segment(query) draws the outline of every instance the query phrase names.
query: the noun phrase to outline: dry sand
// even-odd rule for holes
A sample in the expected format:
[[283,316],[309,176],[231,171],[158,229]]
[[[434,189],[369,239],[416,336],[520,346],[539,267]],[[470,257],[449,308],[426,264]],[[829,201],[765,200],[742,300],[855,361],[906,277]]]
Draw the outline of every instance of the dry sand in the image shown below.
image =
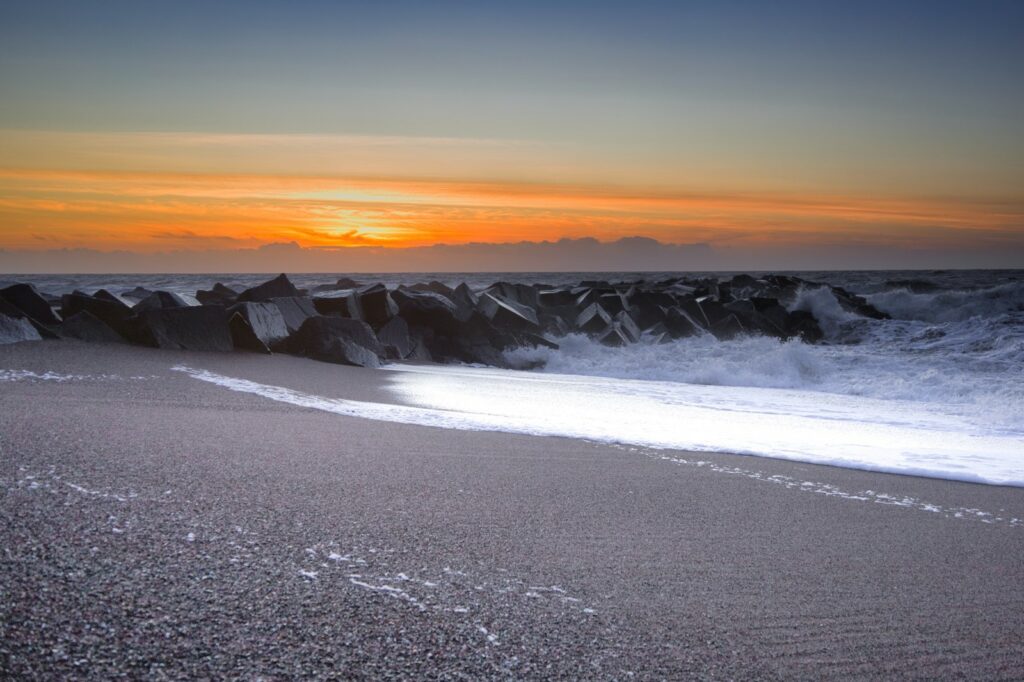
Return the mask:
[[[1024,490],[873,473],[738,456],[636,451],[574,440],[436,429],[349,418],[229,391],[169,370],[177,363],[332,397],[392,402],[385,373],[275,356],[185,354],[128,347],[41,342],[0,347],[0,369],[80,375],[64,382],[27,375],[0,383],[0,673],[7,678],[215,677],[670,678],[1024,678],[1024,521]],[[917,500],[905,507],[830,493],[869,490]]]

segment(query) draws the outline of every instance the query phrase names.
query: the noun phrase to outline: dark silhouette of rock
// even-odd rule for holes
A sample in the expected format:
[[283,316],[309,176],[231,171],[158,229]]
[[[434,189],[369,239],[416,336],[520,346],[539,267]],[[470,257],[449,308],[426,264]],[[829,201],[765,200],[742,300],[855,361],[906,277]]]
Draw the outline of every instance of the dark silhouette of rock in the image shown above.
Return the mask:
[[540,330],[540,324],[534,309],[512,300],[506,299],[494,292],[486,292],[480,296],[476,309],[493,324],[497,327],[512,330],[536,332]]
[[537,292],[538,302],[540,306],[544,308],[573,306],[576,303],[577,295],[568,289],[563,288],[555,289],[541,290]]
[[579,331],[586,334],[593,335],[602,333],[611,325],[612,321],[611,316],[597,303],[591,303],[580,313],[575,322],[575,328]]
[[428,283],[418,283],[406,288],[418,291],[430,291],[441,295],[454,301],[455,290],[441,282],[435,280]]
[[598,297],[597,301],[606,312],[612,316],[616,315],[626,309],[626,303],[622,294],[615,292],[603,293]]
[[212,290],[197,290],[196,297],[200,304],[205,305],[221,304],[226,306],[235,302],[238,298],[238,292],[218,282],[213,285]]
[[697,299],[698,305],[709,325],[709,329],[712,329],[717,323],[731,314],[729,310],[726,309],[722,303],[712,298],[704,296]]
[[573,305],[568,306],[541,308],[538,312],[538,319],[544,333],[554,336],[563,336],[572,332],[576,319],[579,315],[577,308]]
[[619,325],[611,324],[594,338],[604,346],[619,347],[633,343]]
[[861,316],[876,320],[891,319],[889,315],[880,311],[868,302],[863,297],[853,294],[842,288],[834,286],[829,286],[832,292],[843,309]]
[[133,301],[137,302],[146,298],[154,292],[140,286],[137,286],[132,289],[121,293],[121,297],[129,302]]
[[[60,337],[53,331],[54,325],[48,326],[33,319],[20,309],[9,303],[4,299],[0,297],[0,314],[15,320],[25,320],[35,329],[39,336],[45,339],[55,339]],[[13,326],[21,327],[20,323]]]
[[362,319],[375,328],[379,328],[398,312],[398,308],[385,285],[381,284],[376,284],[354,292],[350,295],[348,303],[350,316],[357,319]]
[[235,311],[230,317],[228,324],[233,345],[236,350],[243,350],[267,354],[271,354],[271,348],[259,338],[253,328],[247,320],[241,313]]
[[353,317],[350,312],[349,301],[349,296],[324,296],[322,297],[314,297],[312,301],[315,309],[319,314],[328,316]]
[[310,318],[303,323],[302,327],[289,338],[287,345],[289,352],[327,362],[365,367],[379,367],[382,349],[371,327],[365,321],[345,318],[317,316]]
[[661,325],[673,339],[677,339],[700,335],[702,332],[702,328],[697,322],[693,320],[692,316],[680,307],[674,306],[666,310],[665,317]]
[[233,347],[226,310],[221,306],[189,306],[186,307],[153,309],[142,311],[139,316],[141,323],[151,336],[155,345],[159,348],[198,351],[232,351]]
[[39,293],[32,284],[17,283],[0,290],[0,297],[18,309],[37,322],[46,325],[58,324],[61,320],[53,311],[50,305]]
[[587,308],[592,304],[597,303],[601,294],[601,291],[588,287],[578,287],[571,290],[576,297],[575,305],[578,309],[583,310]]
[[128,305],[115,297],[105,298],[94,297],[79,291],[62,296],[61,303],[61,316],[65,319],[85,310],[109,326],[127,340],[145,345],[154,345],[154,341],[136,322],[132,317],[132,310]]
[[398,307],[398,314],[402,317],[411,325],[417,326],[448,334],[455,333],[465,320],[460,318],[459,311],[455,303],[442,295],[433,292],[398,289],[392,292],[392,297]]
[[504,282],[497,282],[486,289],[484,293],[489,293],[501,300],[519,305],[526,308],[535,309],[539,306],[537,289],[529,285]]
[[180,296],[174,293],[160,290],[154,292],[149,296],[135,304],[131,309],[136,313],[141,313],[142,311],[169,308],[173,308],[188,307],[189,304]]
[[38,341],[42,338],[36,328],[27,316],[23,317],[13,317],[0,313],[0,345],[20,342],[25,341]]
[[706,315],[701,305],[694,296],[688,294],[676,297],[676,307],[687,314],[691,320],[699,327],[706,330],[710,328],[711,324]]
[[656,327],[653,328],[644,332],[644,338],[649,344],[660,345],[670,343],[673,341],[672,336],[665,330]]
[[474,313],[477,305],[479,301],[479,297],[464,283],[462,283],[453,290],[449,298],[455,305],[457,319],[465,321],[469,319]]
[[[271,302],[241,302],[228,309],[229,315],[239,315],[262,345],[271,350],[286,341],[291,331],[286,323],[285,318],[275,300]],[[232,330],[233,337],[237,327],[238,333],[244,337],[245,330],[236,323]],[[262,350],[258,348],[247,348],[251,350]]]
[[243,291],[237,298],[238,302],[250,301],[261,302],[276,298],[294,297],[298,297],[302,294],[291,282],[285,274],[282,274],[277,277],[259,285]]
[[97,299],[119,304],[120,304],[129,308],[133,305],[131,301],[106,289],[101,289],[92,294]]
[[89,342],[102,343],[126,343],[125,339],[108,325],[87,311],[82,310],[63,321],[59,327],[59,335],[63,338],[70,338]]
[[808,343],[817,343],[823,339],[824,335],[818,322],[810,312],[799,310],[795,310],[790,313],[788,318],[786,332],[789,337],[798,337]]
[[392,318],[379,329],[377,333],[378,340],[383,347],[385,357],[398,360],[405,359],[413,352],[415,345],[414,341],[411,337],[408,324],[404,318],[397,316]]
[[711,330],[715,337],[721,340],[727,340],[732,339],[747,332],[746,328],[735,314],[728,313],[713,324]]
[[318,315],[311,298],[294,296],[295,297],[270,298],[269,302],[277,306],[281,313],[289,333],[293,333],[298,330],[307,319]]
[[641,331],[628,311],[624,310],[614,316],[613,321],[615,325],[619,327],[623,334],[631,343],[635,343],[639,341],[641,337]]

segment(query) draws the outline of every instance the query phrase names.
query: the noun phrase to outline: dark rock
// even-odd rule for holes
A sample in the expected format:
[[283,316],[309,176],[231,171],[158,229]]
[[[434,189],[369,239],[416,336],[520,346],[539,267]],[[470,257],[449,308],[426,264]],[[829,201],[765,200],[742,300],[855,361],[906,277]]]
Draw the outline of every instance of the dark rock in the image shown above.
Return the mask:
[[127,291],[121,293],[121,297],[129,301],[140,301],[148,297],[154,292],[140,286],[137,286],[131,290]]
[[647,291],[634,291],[627,297],[628,309],[633,318],[641,329],[647,329],[661,321],[664,317],[664,310],[676,305],[676,300],[672,295],[665,292]]
[[61,305],[61,316],[65,319],[85,310],[109,326],[122,336],[130,341],[147,345],[154,345],[154,340],[132,318],[132,310],[127,304],[113,297],[109,299],[94,297],[79,291],[62,296]]
[[348,296],[334,296],[328,297],[314,297],[312,301],[315,309],[319,314],[328,316],[331,315],[345,317],[351,317]]
[[38,341],[42,338],[36,328],[28,317],[14,317],[3,314],[0,314],[0,345],[26,341]]
[[159,309],[188,307],[189,304],[180,296],[174,293],[166,291],[156,291],[146,298],[135,304],[132,309],[136,313],[141,313],[142,311]]
[[383,347],[385,357],[399,360],[404,359],[412,353],[415,347],[415,343],[410,334],[409,326],[404,318],[396,316],[389,320],[377,333],[378,340]]
[[59,335],[64,338],[71,338],[89,342],[104,343],[126,343],[125,339],[108,325],[87,311],[82,310],[63,321],[59,328]]
[[353,279],[346,277],[344,277],[337,280],[335,286],[336,289],[353,289],[361,287],[363,285],[361,283]]
[[397,307],[385,285],[381,284],[376,284],[352,293],[348,299],[350,317],[364,320],[374,328],[378,328],[384,324],[397,313]]
[[624,310],[613,317],[614,324],[619,327],[623,334],[631,343],[635,343],[639,341],[641,337],[641,331],[633,319],[629,312]]
[[300,296],[300,292],[291,282],[285,274],[282,274],[277,277],[259,285],[243,291],[237,298],[238,302],[251,301],[267,301],[275,298],[296,297]]
[[248,321],[239,312],[231,314],[228,325],[234,347],[237,350],[245,350],[267,354],[271,353],[269,346],[260,339]]
[[789,313],[786,330],[787,336],[794,337],[798,337],[808,343],[816,343],[822,340],[824,336],[819,324],[812,314],[808,311],[796,310]]
[[674,339],[685,338],[700,335],[703,328],[693,318],[687,311],[678,306],[674,306],[667,309],[662,326],[667,333]]
[[739,316],[749,315],[755,313],[756,309],[753,302],[745,299],[746,300],[732,301],[723,305],[723,308],[728,311]]
[[538,312],[538,319],[542,329],[545,333],[557,336],[564,336],[572,332],[578,313],[577,309],[574,305],[557,307],[541,308]]
[[703,297],[697,299],[700,309],[709,325],[709,329],[714,327],[717,323],[731,314],[730,311],[725,308],[723,304],[709,297]]
[[212,290],[200,290],[196,292],[196,299],[203,305],[221,304],[225,306],[235,302],[238,297],[238,293],[234,290],[218,282],[214,284]]
[[410,325],[422,327],[438,332],[453,335],[470,315],[462,316],[455,303],[442,295],[432,292],[398,289],[392,292],[392,297],[398,307],[399,315],[405,319]]
[[554,350],[559,349],[559,344],[551,341],[540,335],[529,332],[517,332],[512,334],[512,345],[509,347],[545,347]]
[[95,298],[106,301],[123,305],[129,308],[133,305],[131,301],[106,289],[101,289],[92,294]]
[[565,289],[551,289],[547,290],[541,290],[537,292],[538,304],[543,308],[574,306],[576,302],[577,296],[571,290]]
[[623,296],[617,292],[601,294],[598,298],[597,301],[606,312],[613,316],[627,309],[627,306]]
[[880,311],[872,305],[864,298],[839,287],[832,286],[831,289],[841,307],[845,310],[859,315],[865,317],[878,320],[891,319],[889,315]]
[[747,330],[738,317],[735,314],[729,313],[712,324],[711,332],[720,340],[727,340],[732,339],[747,332]]
[[430,291],[441,295],[453,300],[454,290],[443,283],[438,281],[432,281],[428,283],[417,283],[406,288],[416,291]]
[[222,306],[189,306],[187,307],[154,309],[141,312],[139,316],[141,323],[151,336],[155,345],[160,348],[199,351],[233,351],[233,344],[226,311]]
[[28,316],[25,312],[11,304],[0,296],[0,314],[12,319],[21,320],[25,320],[35,329],[39,336],[45,339],[56,339],[60,337],[53,331],[52,326],[45,325]]
[[576,296],[575,305],[578,309],[585,309],[591,305],[598,302],[601,292],[595,289],[587,287],[579,287],[572,290],[573,294]]
[[645,338],[647,342],[653,345],[660,345],[670,343],[673,341],[672,336],[666,331],[659,331],[655,332],[649,329],[645,334]]
[[[269,302],[241,302],[228,309],[228,313],[232,316],[237,315],[242,318],[251,333],[259,342],[263,346],[272,351],[285,341],[291,332],[285,320],[284,315],[276,301]],[[246,330],[235,321],[231,328],[233,339],[236,333],[249,345],[242,346],[249,350],[263,350],[247,339]],[[301,321],[295,328],[301,327]],[[302,322],[307,318],[303,317]]]
[[495,292],[485,292],[478,300],[477,310],[493,324],[497,327],[511,330],[536,332],[540,330],[540,325],[535,310],[523,304],[504,298]]
[[375,368],[380,366],[380,356],[382,349],[371,327],[365,321],[346,318],[317,316],[310,318],[303,323],[300,329],[289,338],[287,345],[289,352],[327,362]]
[[463,321],[468,320],[474,313],[480,298],[464,283],[462,283],[453,290],[450,299],[456,306],[456,317]]
[[701,328],[706,330],[710,328],[711,324],[706,315],[703,308],[694,296],[690,295],[676,296],[676,304],[679,309],[687,314],[694,323]]
[[317,316],[317,312],[313,304],[312,299],[305,297],[284,297],[280,298],[274,298],[269,301],[278,307],[282,315],[289,333],[293,333],[298,330],[307,319]]
[[622,327],[613,323],[595,337],[598,342],[605,346],[618,347],[624,346],[632,343],[627,334],[623,331]]
[[29,317],[42,324],[58,324],[61,320],[53,311],[50,305],[39,293],[32,284],[17,283],[0,290],[0,297],[7,302],[23,312]]
[[526,308],[535,309],[539,306],[537,289],[529,285],[521,284],[514,284],[506,282],[497,282],[486,289],[484,293],[494,294],[497,299],[516,304]]
[[580,313],[575,322],[575,328],[582,333],[593,335],[602,333],[611,325],[612,321],[611,316],[597,303],[592,303]]

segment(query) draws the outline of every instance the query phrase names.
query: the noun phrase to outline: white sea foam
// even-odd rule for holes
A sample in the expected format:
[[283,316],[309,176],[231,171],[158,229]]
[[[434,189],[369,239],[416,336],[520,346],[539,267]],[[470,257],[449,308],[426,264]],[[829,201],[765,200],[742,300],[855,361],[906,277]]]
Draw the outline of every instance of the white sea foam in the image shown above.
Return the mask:
[[734,452],[870,470],[969,481],[1024,486],[1024,431],[996,433],[961,416],[925,408],[921,403],[783,389],[718,386],[545,374],[481,368],[410,366],[393,367],[391,386],[407,404],[399,405],[332,399],[181,366],[174,368],[206,382],[292,404],[355,417],[467,430],[487,430],[581,438],[599,441],[688,450]]

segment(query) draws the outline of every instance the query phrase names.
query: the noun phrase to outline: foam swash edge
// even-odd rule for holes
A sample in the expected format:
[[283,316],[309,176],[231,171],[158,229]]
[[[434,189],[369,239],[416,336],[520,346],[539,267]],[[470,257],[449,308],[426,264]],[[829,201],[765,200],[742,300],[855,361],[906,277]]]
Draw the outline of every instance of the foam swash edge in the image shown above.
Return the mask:
[[936,413],[917,403],[781,389],[681,384],[450,366],[391,366],[390,387],[404,404],[375,403],[323,397],[177,365],[174,369],[209,383],[295,405],[353,417],[462,430],[479,430],[578,438],[601,442],[693,451],[712,451],[769,457],[882,472],[1024,487],[1024,436],[1020,433],[990,433],[966,419]]

